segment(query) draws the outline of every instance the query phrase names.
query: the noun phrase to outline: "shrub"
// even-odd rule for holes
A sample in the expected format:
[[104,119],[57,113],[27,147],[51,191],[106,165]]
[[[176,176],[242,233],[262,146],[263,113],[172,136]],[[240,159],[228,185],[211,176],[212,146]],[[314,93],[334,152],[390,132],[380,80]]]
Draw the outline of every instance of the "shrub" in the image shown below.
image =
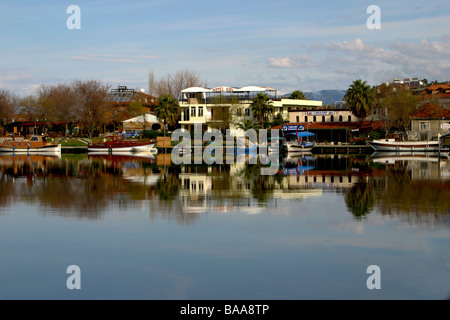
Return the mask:
[[162,131],[145,130],[144,132],[143,130],[141,137],[144,139],[156,139],[156,137],[160,136],[164,136],[164,132]]

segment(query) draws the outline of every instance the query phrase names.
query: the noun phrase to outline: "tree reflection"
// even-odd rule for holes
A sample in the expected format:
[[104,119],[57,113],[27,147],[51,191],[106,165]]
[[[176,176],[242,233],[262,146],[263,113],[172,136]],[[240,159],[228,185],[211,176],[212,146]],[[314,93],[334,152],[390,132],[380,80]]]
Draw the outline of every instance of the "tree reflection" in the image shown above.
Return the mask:
[[368,183],[362,182],[358,182],[352,187],[346,191],[345,198],[345,202],[348,208],[355,218],[359,220],[369,214],[374,207],[375,202],[374,191],[372,186]]
[[[279,191],[289,193],[289,198],[295,198],[298,190],[304,191],[310,188],[317,190],[322,188],[340,190],[345,190],[343,198],[348,209],[355,219],[363,219],[376,208],[379,214],[397,216],[411,222],[446,223],[449,215],[450,201],[450,181],[439,178],[439,173],[449,174],[447,163],[415,162],[411,166],[404,162],[393,162],[369,167],[365,160],[339,167],[339,178],[349,175],[347,179],[336,179],[336,163],[321,163],[306,175],[298,175],[294,180],[281,175],[267,176],[261,175],[261,164],[247,164],[234,166],[195,166],[182,168],[173,166],[164,170],[155,163],[132,157],[121,158],[112,156],[97,157],[82,155],[61,158],[35,155],[0,155],[0,208],[7,208],[17,203],[24,203],[40,207],[42,213],[82,219],[100,219],[109,208],[125,209],[132,205],[143,205],[142,201],[149,202],[151,218],[158,216],[188,224],[199,218],[202,212],[225,212],[239,207],[262,206],[273,204],[277,205],[275,193]],[[304,193],[299,191],[298,198],[302,197]],[[352,181],[350,177],[360,178]]]
[[157,181],[156,188],[156,192],[159,197],[160,201],[173,201],[178,195],[180,182],[178,178],[177,174],[168,172],[170,173],[164,175]]
[[387,170],[385,180],[379,183],[379,188],[376,189],[376,193],[379,200],[377,204],[382,214],[395,216],[396,215],[404,217],[407,221],[432,223],[445,221],[449,215],[450,201],[450,182],[448,181],[412,180],[410,173],[402,168],[396,168],[396,170],[391,169]]
[[274,189],[275,180],[273,176],[261,175],[261,164],[245,164],[244,168],[238,173],[238,176],[248,183],[250,183],[251,189],[251,193],[253,198],[257,200],[259,204],[264,204],[270,198],[273,193]]

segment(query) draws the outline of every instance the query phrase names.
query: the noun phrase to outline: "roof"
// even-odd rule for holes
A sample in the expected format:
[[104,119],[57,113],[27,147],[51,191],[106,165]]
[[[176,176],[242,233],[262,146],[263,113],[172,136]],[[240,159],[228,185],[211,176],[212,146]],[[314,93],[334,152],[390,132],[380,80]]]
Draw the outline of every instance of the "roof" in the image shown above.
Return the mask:
[[239,89],[235,90],[235,92],[257,92],[272,91],[276,91],[276,89],[268,87],[254,86],[246,86]]
[[214,92],[234,92],[238,93],[247,92],[258,92],[273,91],[277,91],[276,89],[268,87],[254,86],[246,86],[241,88],[237,88],[225,86],[219,86],[221,87],[216,87],[212,89],[200,87],[190,87],[182,90],[181,92],[184,93],[193,93]]
[[[159,123],[159,121],[157,117],[148,113],[146,114],[145,115],[145,122],[150,123]],[[137,117],[136,117],[122,121],[123,123],[138,122],[144,122],[144,116],[142,115]]]
[[431,85],[427,88],[425,88],[433,91],[436,90],[443,88],[441,89],[450,89],[450,84],[433,84],[435,85]]
[[197,93],[208,92],[212,92],[212,90],[207,88],[199,87],[192,87],[184,89],[180,92],[185,93]]
[[443,107],[433,103],[428,103],[413,112],[410,117],[412,119],[420,119],[427,118],[429,119],[450,118],[450,110],[447,109]]

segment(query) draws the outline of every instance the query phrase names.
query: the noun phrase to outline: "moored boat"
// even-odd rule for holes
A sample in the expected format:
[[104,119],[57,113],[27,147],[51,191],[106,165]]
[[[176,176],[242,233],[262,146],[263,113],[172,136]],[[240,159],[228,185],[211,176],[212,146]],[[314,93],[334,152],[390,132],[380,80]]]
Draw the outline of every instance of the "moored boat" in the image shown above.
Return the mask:
[[310,132],[300,131],[302,132],[295,132],[284,135],[282,145],[284,149],[288,152],[310,152],[314,148],[315,144],[314,138],[315,134]]
[[136,153],[140,152],[144,152],[157,153],[157,149],[155,148],[156,140],[139,140],[135,139],[127,140],[120,136],[107,136],[102,143],[90,143],[88,146],[88,152],[93,152],[114,153],[121,152],[119,153],[127,152]]
[[0,146],[0,152],[28,153],[61,153],[61,144],[51,143],[47,142],[45,137],[41,136],[33,135],[30,139],[26,139],[15,137],[9,137],[3,140]]
[[439,141],[396,141],[396,139],[377,139],[367,143],[375,150],[378,151],[386,151],[407,152],[411,152],[418,151],[422,152],[435,151],[439,151],[439,145],[440,145]]

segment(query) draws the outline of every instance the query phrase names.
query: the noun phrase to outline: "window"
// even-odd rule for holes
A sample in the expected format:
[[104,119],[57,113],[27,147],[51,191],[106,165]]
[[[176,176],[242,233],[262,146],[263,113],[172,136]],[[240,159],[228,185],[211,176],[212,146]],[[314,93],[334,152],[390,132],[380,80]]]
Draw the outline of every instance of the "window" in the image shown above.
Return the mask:
[[330,120],[330,122],[334,122],[334,117],[335,116],[331,115]]
[[305,116],[305,122],[308,122],[308,116]]
[[313,116],[313,122],[316,122],[316,116]]
[[203,117],[203,107],[198,107],[198,115],[199,117]]
[[250,110],[251,109],[247,108],[245,110],[245,116],[250,116]]
[[322,116],[322,122],[325,122],[325,116]]
[[191,107],[191,116],[194,117],[196,116],[196,111],[195,107]]
[[348,122],[351,122],[352,120],[351,115],[349,115],[348,118]]
[[422,121],[420,122],[419,123],[419,130],[428,131],[430,130],[430,122],[428,121]]
[[343,120],[343,118],[341,114],[339,117],[339,122],[342,122]]
[[299,121],[299,116],[296,116],[296,121],[297,123],[301,121]]

